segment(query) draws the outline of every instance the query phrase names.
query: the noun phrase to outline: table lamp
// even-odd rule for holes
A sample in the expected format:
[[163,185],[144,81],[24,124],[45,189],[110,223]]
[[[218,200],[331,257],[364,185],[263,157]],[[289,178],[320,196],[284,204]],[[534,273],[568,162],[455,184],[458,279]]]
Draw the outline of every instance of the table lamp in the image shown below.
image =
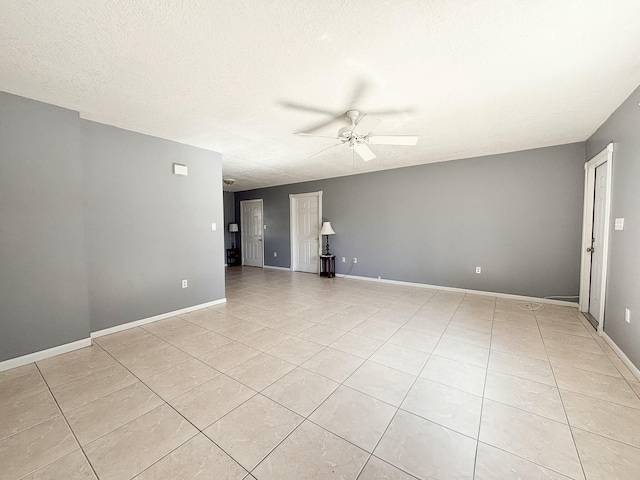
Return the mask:
[[325,255],[330,255],[328,236],[331,235],[335,234],[335,232],[332,227],[330,222],[323,222],[320,234],[325,236],[326,238],[326,251]]
[[230,233],[233,233],[232,248],[235,248],[235,239],[236,235],[234,234],[239,231],[238,226],[238,224],[234,223],[230,223],[228,228]]

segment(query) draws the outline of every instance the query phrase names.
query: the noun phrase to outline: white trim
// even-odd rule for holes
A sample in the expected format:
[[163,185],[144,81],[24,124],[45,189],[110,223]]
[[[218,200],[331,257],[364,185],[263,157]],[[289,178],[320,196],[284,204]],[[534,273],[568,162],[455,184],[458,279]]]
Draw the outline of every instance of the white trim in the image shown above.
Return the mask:
[[61,345],[22,356],[0,362],[0,372],[25,365],[31,363],[39,361],[58,355],[70,352],[82,348],[90,346],[92,342],[90,338],[80,340]]
[[262,268],[269,269],[278,270],[290,272],[292,270],[289,268],[285,267],[281,267],[268,265],[264,265],[264,267]]
[[[322,214],[323,192],[321,189],[321,191],[296,194],[289,194],[290,204],[290,271],[296,271],[296,263],[294,262],[295,254],[294,247],[295,249],[295,235],[296,215],[293,213],[297,211],[295,207],[295,200],[297,197],[310,196],[318,196],[318,233],[321,229],[323,216]],[[318,256],[322,254],[322,235],[318,234]],[[319,262],[318,261],[317,272],[318,274],[320,270]]]
[[259,199],[245,200],[240,201],[240,215],[241,251],[241,265],[245,266],[244,259],[244,248],[241,248],[244,244],[243,238],[245,229],[243,228],[244,224],[243,219],[243,209],[242,207],[243,203],[259,202],[261,207],[261,222],[260,229],[261,227],[262,247],[262,264],[259,268],[264,268],[265,258],[265,247],[264,208],[264,204],[263,199]]
[[[524,296],[513,294],[483,291],[453,287],[450,287],[402,281],[386,279],[381,279],[369,277],[349,275],[348,278],[367,281],[399,285],[448,291],[486,296],[490,296],[510,299],[534,302],[541,302],[547,304],[572,307],[577,309],[578,303],[551,299],[545,299],[537,297]],[[344,275],[335,275],[339,278],[344,278]]]
[[94,332],[91,333],[91,338],[96,338],[136,327],[174,316],[187,313],[204,308],[224,303],[226,302],[226,298],[221,299],[169,312],[139,320],[130,322],[105,329]]
[[593,194],[595,186],[595,170],[599,166],[607,162],[607,187],[605,199],[604,236],[602,275],[598,332],[602,333],[604,328],[605,316],[606,291],[609,245],[612,178],[613,156],[613,143],[609,143],[606,148],[599,153],[585,164],[585,184],[583,214],[583,224],[581,260],[579,308],[581,312],[587,312],[589,308],[589,301],[591,278],[591,255],[587,253],[587,248],[591,247],[591,242],[593,226],[593,215],[594,201]]
[[614,351],[622,361],[638,380],[640,382],[640,371],[631,361],[626,355],[608,335],[604,331],[599,333],[606,342]]

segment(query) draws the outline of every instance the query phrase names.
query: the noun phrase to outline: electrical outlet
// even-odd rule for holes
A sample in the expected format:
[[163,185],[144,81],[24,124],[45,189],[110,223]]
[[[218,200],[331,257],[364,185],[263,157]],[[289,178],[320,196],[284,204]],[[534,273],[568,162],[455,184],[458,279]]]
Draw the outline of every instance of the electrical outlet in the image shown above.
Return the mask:
[[344,257],[342,257],[341,260],[342,263],[345,263],[346,262],[346,258]]
[[353,263],[356,264],[358,263],[357,259],[355,256],[353,259]]
[[475,270],[476,275],[477,274],[481,274],[481,267],[477,266]]
[[183,289],[188,287],[188,283],[187,279],[183,279],[182,282],[182,287]]
[[379,275],[376,277],[379,279],[381,279],[381,276]]
[[277,252],[274,252],[273,255],[275,257],[277,257]]
[[630,309],[626,308],[625,308],[625,321],[628,323],[630,323]]

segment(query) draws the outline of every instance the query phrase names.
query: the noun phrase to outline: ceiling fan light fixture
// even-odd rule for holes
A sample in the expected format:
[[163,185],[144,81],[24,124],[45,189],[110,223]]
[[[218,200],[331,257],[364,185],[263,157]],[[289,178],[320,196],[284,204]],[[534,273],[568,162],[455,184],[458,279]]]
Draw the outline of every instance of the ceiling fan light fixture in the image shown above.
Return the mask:
[[235,179],[229,178],[224,178],[223,181],[224,184],[228,186],[230,186],[234,184],[235,183]]

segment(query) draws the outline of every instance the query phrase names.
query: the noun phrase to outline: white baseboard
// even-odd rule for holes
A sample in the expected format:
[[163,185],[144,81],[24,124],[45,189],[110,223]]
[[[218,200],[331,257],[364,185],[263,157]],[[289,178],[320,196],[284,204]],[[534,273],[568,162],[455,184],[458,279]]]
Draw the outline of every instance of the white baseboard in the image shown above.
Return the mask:
[[91,333],[91,338],[96,338],[140,326],[160,320],[187,313],[204,308],[227,302],[225,297],[221,299],[217,300],[189,307],[182,309],[165,313],[151,317],[130,322],[94,332]]
[[638,380],[640,382],[640,371],[631,361],[626,355],[608,335],[603,331],[601,334],[602,337],[606,342],[614,351],[622,361]]
[[266,269],[270,269],[277,270],[286,271],[290,272],[291,270],[290,268],[284,267],[272,266],[268,265],[264,265],[263,268]]
[[[478,295],[489,296],[518,300],[533,302],[541,302],[547,304],[572,307],[578,308],[578,303],[558,300],[548,299],[511,294],[483,291],[453,287],[441,286],[395,280],[374,278],[361,276],[350,275],[346,278],[382,283],[433,289]],[[336,275],[337,278],[344,278],[344,275]]]
[[0,372],[25,365],[31,363],[39,361],[58,355],[91,346],[91,339],[89,338],[84,339],[43,350],[22,356],[0,362]]

